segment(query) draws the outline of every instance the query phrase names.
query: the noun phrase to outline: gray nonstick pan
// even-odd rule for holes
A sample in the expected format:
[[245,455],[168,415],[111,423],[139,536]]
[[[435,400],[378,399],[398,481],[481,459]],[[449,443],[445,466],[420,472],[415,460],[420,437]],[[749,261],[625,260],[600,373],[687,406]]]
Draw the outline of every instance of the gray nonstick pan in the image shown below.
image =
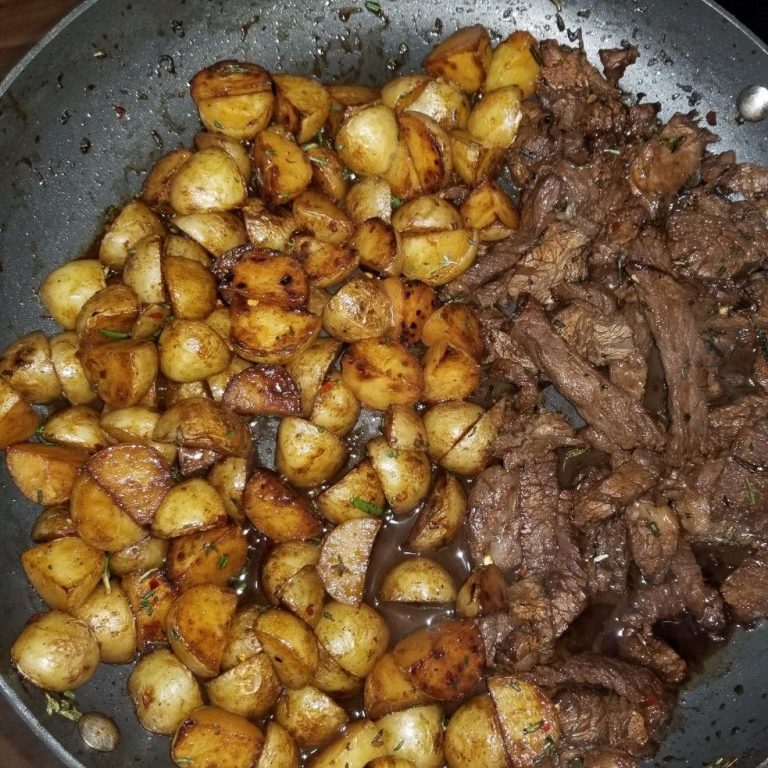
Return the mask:
[[[198,124],[187,81],[200,68],[223,57],[253,60],[270,69],[313,74],[323,79],[373,84],[417,68],[428,49],[458,27],[480,22],[500,38],[521,27],[541,38],[581,41],[594,61],[599,48],[620,46],[624,40],[639,47],[641,58],[622,81],[625,88],[663,105],[662,118],[678,111],[714,112],[723,147],[734,147],[740,159],[768,164],[768,120],[752,123],[737,119],[737,95],[746,85],[768,85],[768,48],[714,3],[706,0],[568,0],[544,0],[384,0],[379,4],[339,0],[88,0],[47,36],[12,72],[0,87],[0,348],[31,329],[55,330],[35,296],[41,280],[52,268],[83,253],[99,233],[110,209],[138,191],[145,171],[163,152],[190,142]],[[43,607],[18,563],[37,510],[22,497],[6,474],[3,461],[0,548],[0,688],[16,710],[68,767],[79,768],[106,766],[161,768],[171,765],[167,738],[153,736],[139,727],[124,689],[129,668],[102,666],[93,680],[76,694],[80,708],[108,713],[118,724],[123,738],[117,751],[106,756],[85,748],[72,721],[46,714],[44,693],[24,684],[10,667],[8,650],[28,617]],[[727,766],[734,757],[739,768],[753,768],[768,759],[768,625],[735,631],[731,643],[705,660],[684,690],[668,737],[651,766]]]

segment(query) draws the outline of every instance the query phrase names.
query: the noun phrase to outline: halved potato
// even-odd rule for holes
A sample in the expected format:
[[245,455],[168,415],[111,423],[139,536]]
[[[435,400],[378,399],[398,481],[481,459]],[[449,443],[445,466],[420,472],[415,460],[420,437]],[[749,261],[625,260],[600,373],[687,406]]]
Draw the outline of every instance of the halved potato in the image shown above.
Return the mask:
[[124,576],[132,571],[144,572],[162,567],[164,565],[169,542],[149,536],[140,541],[121,550],[111,553],[109,559],[109,569],[112,574],[118,576]]
[[427,448],[426,432],[421,416],[409,406],[401,405],[392,405],[387,409],[382,422],[382,432],[391,448],[398,450],[408,450],[423,451]]
[[379,282],[370,276],[360,275],[351,278],[339,289],[326,305],[323,314],[323,328],[331,336],[345,342],[350,342],[383,336],[388,332],[392,324],[392,309],[386,293],[381,287]]
[[335,148],[343,162],[355,173],[367,175],[381,175],[388,170],[394,157],[398,141],[398,124],[393,110],[383,104],[377,104],[361,108],[345,119],[336,135]]
[[312,179],[312,165],[291,134],[280,126],[273,126],[263,130],[255,137],[252,149],[255,175],[260,191],[266,202],[279,205],[290,202],[308,187]]
[[167,649],[161,649],[144,656],[134,667],[128,679],[128,692],[133,702],[138,720],[144,728],[156,733],[171,735],[192,712],[204,704],[199,684],[187,667]]
[[223,150],[229,154],[236,163],[242,177],[247,184],[251,177],[251,160],[247,149],[242,142],[220,133],[204,132],[200,132],[195,135],[195,146],[197,150],[201,150],[211,148],[217,148]]
[[360,404],[350,388],[343,381],[338,371],[332,370],[326,380],[321,386],[315,399],[309,420],[319,428],[323,428],[340,437],[347,435],[354,427],[357,422],[360,412]]
[[172,651],[196,676],[206,679],[215,677],[219,672],[230,624],[234,616],[237,604],[237,596],[234,591],[213,585],[197,585],[180,594],[173,603],[165,619],[166,634]]
[[382,521],[368,517],[359,519],[352,519],[340,524],[326,535],[321,546],[320,557],[317,568],[329,595],[342,603],[358,606],[362,603],[369,560],[375,538],[382,526]]
[[461,587],[456,599],[456,611],[457,615],[470,618],[496,613],[505,610],[509,603],[509,585],[500,569],[495,564],[487,564],[474,569]]
[[239,457],[226,457],[216,461],[207,475],[207,479],[219,493],[224,503],[225,509],[230,518],[241,525],[245,517],[242,509],[242,497],[246,482],[249,467],[247,459]]
[[418,280],[404,280],[399,277],[389,277],[382,281],[382,287],[387,294],[393,309],[393,337],[399,339],[407,344],[416,344],[420,339],[424,325],[439,303],[433,289],[425,283]]
[[450,137],[455,171],[466,184],[474,185],[494,176],[503,161],[504,149],[488,141],[482,140],[474,136],[465,130],[457,129],[452,131]]
[[125,284],[131,288],[140,301],[145,304],[160,303],[166,300],[161,269],[161,260],[163,249],[163,238],[158,235],[144,237],[131,250],[124,263],[122,278]]
[[281,604],[311,626],[315,626],[319,619],[325,596],[325,589],[323,581],[314,565],[307,565],[283,584],[279,592]]
[[359,224],[376,217],[386,223],[390,221],[392,209],[392,194],[389,183],[384,179],[378,176],[365,176],[359,180],[351,187],[344,200],[344,205],[353,222]]
[[481,694],[470,699],[459,707],[452,715],[445,731],[444,740],[445,757],[449,768],[506,768],[509,764],[493,701],[488,694]]
[[265,653],[261,652],[205,683],[206,692],[210,703],[227,711],[251,719],[257,719],[268,713],[278,700],[281,687],[270,660]]
[[422,193],[421,183],[414,162],[407,145],[402,136],[398,142],[393,160],[388,171],[383,175],[391,188],[393,207],[396,207],[396,203],[413,198]]
[[[153,235],[163,235],[166,229],[158,216],[139,200],[131,200],[121,209],[115,218],[106,229],[99,248],[99,261],[104,265],[115,270],[121,270],[131,248],[145,237]],[[83,263],[82,260],[70,262],[67,267]],[[94,270],[92,279],[97,275]]]
[[387,752],[400,759],[408,761],[417,768],[439,768],[444,765],[443,738],[443,709],[437,704],[413,707],[387,715],[377,721],[376,725],[384,731],[382,735]]
[[318,646],[319,656],[319,664],[312,682],[315,687],[338,698],[350,697],[360,692],[363,685],[363,680],[349,673],[335,661],[319,642]]
[[223,502],[215,488],[204,479],[195,477],[184,480],[171,487],[159,503],[152,520],[152,534],[159,538],[172,538],[215,528],[226,523],[227,517]]
[[309,684],[313,678],[318,665],[318,651],[316,638],[307,624],[289,612],[280,609],[272,608],[260,613],[256,623],[256,634],[265,652],[268,656],[282,684],[289,688],[299,689]]
[[161,260],[162,276],[173,316],[181,320],[201,320],[209,316],[216,306],[217,299],[215,279],[207,267],[186,257],[166,253]]
[[[79,339],[73,331],[58,334],[50,338],[51,356],[55,371],[61,383],[64,396],[72,405],[92,403],[97,397],[86,375],[82,363],[79,358]],[[0,385],[0,395],[3,389]]]
[[325,288],[339,284],[352,274],[358,267],[357,254],[350,248],[344,245],[337,245],[326,242],[307,234],[296,234],[289,242],[290,254],[299,260],[313,287]]
[[370,720],[365,719],[355,721],[348,726],[345,732],[329,745],[311,758],[308,764],[309,768],[362,768],[375,759],[385,755],[385,748],[383,738],[379,735],[380,729]]
[[313,516],[308,498],[281,480],[278,475],[266,469],[258,469],[249,476],[242,498],[242,508],[247,517],[260,532],[272,540],[279,542],[310,539],[319,534],[321,530],[320,522]]
[[61,445],[93,452],[104,448],[109,442],[107,436],[100,426],[100,419],[98,411],[91,407],[83,405],[65,407],[58,411],[47,420],[38,433],[45,441]]
[[[439,459],[439,463],[450,471],[463,476],[474,476],[484,469],[492,458],[492,450],[503,420],[505,405],[502,399],[479,418],[468,431],[464,433],[448,452]],[[426,431],[430,434],[429,426]]]
[[6,459],[9,474],[20,491],[31,501],[48,506],[65,502],[69,499],[74,485],[81,468],[89,458],[89,452],[85,449],[42,443],[17,443],[7,448]]
[[402,258],[396,233],[390,225],[380,218],[376,217],[362,222],[357,228],[350,240],[350,247],[357,258],[361,266],[374,270],[383,275],[398,275],[402,269]]
[[329,480],[340,470],[347,458],[347,449],[338,437],[323,427],[318,427],[308,421],[295,417],[283,417],[278,428],[275,459],[278,470],[295,486],[301,488],[310,488],[315,487]]
[[422,195],[417,198],[404,203],[395,212],[392,217],[392,226],[399,234],[413,234],[425,232],[460,229],[462,223],[459,211],[449,202],[437,195]]
[[411,404],[420,400],[423,393],[423,373],[416,359],[399,343],[382,339],[364,339],[351,344],[342,359],[342,379],[350,388],[360,402],[369,407],[384,411],[392,404]]
[[472,264],[476,258],[479,242],[476,240],[474,230],[460,229],[453,231],[441,231],[418,234],[407,234],[402,237],[401,242],[403,257],[403,274],[410,279],[419,280],[431,286],[444,285],[464,273]]
[[470,102],[466,95],[454,84],[441,78],[436,80],[428,79],[401,98],[396,111],[400,112],[411,111],[426,115],[446,130],[451,130],[457,128],[465,128],[470,111]]
[[274,605],[278,605],[280,601],[280,595],[285,584],[307,566],[314,566],[319,558],[319,548],[316,543],[305,541],[290,541],[279,544],[272,549],[267,557],[261,572],[261,585],[268,598]]
[[479,239],[483,241],[495,241],[507,238],[518,228],[520,216],[511,200],[493,180],[486,179],[473,189],[462,204],[460,210],[463,223],[467,228],[477,230]]
[[350,187],[350,183],[347,177],[348,173],[337,153],[330,146],[320,145],[314,146],[310,144],[304,146],[305,152],[313,167],[313,183],[329,198],[338,204],[343,202]]
[[192,151],[186,148],[178,148],[160,157],[150,169],[144,180],[141,198],[146,205],[159,212],[166,213],[171,211],[169,199],[169,188],[174,175],[186,162],[192,154]]
[[540,70],[540,56],[538,52],[538,42],[528,31],[516,30],[509,37],[498,44],[494,50],[488,67],[485,83],[483,87],[486,92],[512,85],[519,87],[525,99],[535,92]]
[[32,331],[13,342],[0,354],[0,373],[17,393],[31,403],[49,403],[61,397],[62,387],[53,364],[50,342],[42,331]]
[[410,532],[407,541],[408,547],[417,552],[433,551],[442,548],[452,541],[462,526],[466,515],[467,497],[462,485],[455,477],[440,468],[434,475],[429,495]]
[[431,81],[431,79],[428,75],[421,73],[409,73],[392,78],[381,87],[381,102],[397,112],[402,100],[410,94]]
[[486,412],[482,407],[476,404],[462,401],[450,401],[434,405],[423,414],[423,419],[427,436],[429,456],[439,462],[464,436],[468,434]]
[[365,448],[377,474],[387,500],[395,514],[404,514],[413,510],[428,495],[431,476],[431,467],[427,455],[423,451],[395,449],[391,447],[385,438],[377,437],[370,441]]
[[239,374],[251,367],[253,364],[236,355],[232,357],[228,366],[222,371],[207,378],[206,381],[212,399],[217,402],[222,402],[227,387],[232,379]]
[[516,86],[505,86],[484,94],[482,99],[476,103],[469,117],[467,125],[467,131],[476,138],[494,145],[506,150],[514,141],[522,119],[522,111],[521,106],[522,94],[520,89]]
[[384,618],[373,608],[365,603],[355,606],[333,600],[326,603],[315,631],[318,642],[341,668],[358,679],[363,679],[371,672],[377,659],[385,653],[389,642],[390,632]]
[[289,240],[296,227],[296,223],[290,211],[282,207],[275,210],[268,208],[259,198],[250,198],[241,211],[248,237],[251,243],[256,246],[280,251],[285,249]]
[[365,679],[364,696],[364,704],[366,712],[373,718],[378,718],[390,713],[421,704],[432,703],[433,699],[423,691],[415,686],[408,676],[403,672],[395,661],[392,652],[387,652],[377,659],[372,669]]
[[165,326],[158,341],[159,365],[164,376],[173,381],[184,382],[192,382],[211,377],[223,371],[231,362],[231,352],[223,339],[212,327],[202,320],[191,320],[177,319]]
[[404,559],[387,572],[379,588],[378,599],[387,602],[422,603],[450,603],[455,601],[457,592],[455,583],[449,572],[437,562],[425,557]]
[[262,750],[264,739],[261,730],[247,719],[214,706],[205,706],[193,711],[180,725],[174,736],[171,747],[171,758],[177,766],[194,766],[202,768],[214,768],[214,766],[226,766],[226,768],[252,768],[258,760]]
[[462,303],[449,303],[438,308],[432,313],[424,324],[420,340],[428,347],[435,345],[439,340],[444,340],[453,346],[463,350],[478,362],[482,359],[484,352],[484,346],[480,323],[471,307]]
[[105,663],[118,664],[130,663],[137,651],[137,635],[134,617],[126,595],[119,582],[115,580],[110,580],[107,587],[104,583],[98,584],[85,601],[75,609],[74,614],[89,625],[99,644],[101,661]]
[[459,400],[469,397],[479,384],[481,371],[479,365],[467,352],[450,344],[443,339],[429,347],[422,359],[424,371],[424,400],[428,402],[437,402],[447,400]]
[[178,215],[173,218],[172,224],[187,235],[207,251],[217,257],[229,250],[245,243],[246,239],[245,228],[240,218],[231,212],[197,212],[186,215]]
[[460,700],[473,689],[481,677],[485,664],[485,651],[481,634],[475,622],[464,619],[449,619],[411,633],[396,644],[392,651],[395,662],[419,689],[435,699],[443,701]]
[[318,509],[326,519],[337,525],[352,519],[366,518],[372,515],[379,517],[384,513],[385,498],[381,483],[370,459],[364,459],[337,482],[317,497],[316,502]]
[[263,750],[255,768],[299,768],[299,752],[295,742],[283,727],[274,722],[270,722],[266,725],[265,740]]
[[300,391],[301,407],[301,415],[308,418],[311,414],[315,399],[326,376],[341,348],[341,343],[335,339],[325,338],[319,338],[286,363],[286,369]]
[[245,202],[247,195],[246,185],[237,163],[228,152],[219,148],[211,147],[196,151],[174,175],[169,188],[169,201],[176,214],[187,214],[199,212],[225,211],[237,208]]
[[332,698],[313,686],[307,686],[300,689],[286,689],[281,694],[274,711],[275,720],[286,729],[300,747],[312,748],[321,746],[332,738],[348,720],[347,713]]
[[241,528],[233,523],[219,527],[179,537],[172,540],[168,552],[167,568],[169,576],[181,591],[199,584],[213,584],[219,586],[226,586],[230,580],[236,578],[241,572],[247,560],[248,542]]
[[274,122],[285,125],[296,137],[298,143],[303,144],[309,141],[318,133],[327,119],[330,109],[330,97],[325,86],[310,77],[278,73],[273,75],[275,90],[275,101]]
[[22,553],[21,560],[26,576],[43,599],[52,609],[73,612],[84,603],[102,577],[107,562],[103,552],[90,546],[76,536],[70,536],[34,546]]
[[99,261],[91,259],[81,259],[68,262],[48,274],[39,291],[40,300],[53,319],[66,330],[74,330],[78,316],[82,308],[91,297],[106,286],[104,265]]
[[229,380],[222,398],[222,403],[237,413],[249,415],[268,415],[279,416],[298,415],[301,410],[300,396],[294,381],[283,367],[260,365],[253,365],[238,373]]
[[190,84],[191,95],[197,106],[201,119],[207,130],[221,133],[236,140],[251,139],[270,123],[274,98],[269,73],[254,63],[226,60],[218,62],[196,73]]
[[321,193],[311,190],[306,190],[293,201],[292,212],[298,228],[304,232],[308,232],[322,241],[338,245],[345,243],[353,233],[353,225],[346,213],[327,197]]
[[466,93],[474,93],[482,87],[492,59],[492,52],[490,38],[486,28],[480,24],[461,28],[446,38],[433,48],[423,62],[424,69],[435,77],[441,76],[456,82]]
[[177,451],[176,447],[169,443],[154,442],[152,438],[155,426],[160,417],[159,412],[146,406],[139,405],[112,410],[102,415],[100,425],[104,433],[112,442],[150,445],[163,456],[167,464],[171,465],[175,460]]
[[417,112],[406,112],[399,115],[397,120],[401,137],[407,148],[423,194],[428,194],[438,191],[448,184],[453,168],[453,158],[450,138],[447,132],[431,118]]
[[264,611],[264,606],[258,605],[251,605],[241,609],[237,612],[230,625],[227,641],[222,658],[221,666],[223,670],[228,670],[257,655],[261,654],[263,650],[256,634],[256,623],[260,614]]
[[61,504],[43,508],[36,520],[31,532],[31,538],[34,543],[43,543],[69,536],[76,536],[76,531],[69,515],[68,505]]
[[166,644],[165,619],[176,598],[176,590],[162,571],[155,569],[147,571],[131,571],[122,578],[122,585],[131,606],[136,622],[138,648],[141,653]]

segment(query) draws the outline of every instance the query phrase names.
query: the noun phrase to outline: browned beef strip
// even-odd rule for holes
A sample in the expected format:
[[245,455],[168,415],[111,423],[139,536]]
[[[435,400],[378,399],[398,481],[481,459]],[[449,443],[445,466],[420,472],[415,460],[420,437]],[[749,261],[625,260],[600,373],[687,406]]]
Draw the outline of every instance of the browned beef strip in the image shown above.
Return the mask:
[[768,195],[768,167],[747,163],[742,163],[735,166],[730,174],[726,177],[722,186],[726,192],[740,194],[750,198],[756,198]]
[[586,571],[588,578],[587,586],[590,596],[594,598],[607,594],[615,596],[624,594],[628,588],[627,583],[629,563],[626,524],[622,516],[589,527],[582,532],[580,548],[584,554]]
[[765,550],[759,550],[744,561],[734,572],[730,574],[721,587],[721,592],[731,613],[737,621],[748,623],[768,615],[768,557]]
[[694,314],[697,300],[697,293],[662,271],[632,266],[629,270],[642,301],[647,308],[646,315],[660,353],[668,392],[668,409],[671,421],[667,451],[667,460],[674,465],[680,465],[689,457],[699,453],[706,439],[707,411],[703,362],[704,358],[704,346]]
[[554,329],[540,307],[531,302],[517,316],[512,331],[512,338],[520,343],[527,353],[558,389],[576,408],[584,420],[622,448],[629,450],[637,446],[659,448],[664,444],[664,438],[660,430],[640,405],[624,392],[613,385],[587,362],[573,351]]
[[631,628],[626,628],[618,633],[617,650],[619,657],[629,662],[650,668],[665,682],[673,684],[679,684],[684,680],[687,668],[686,663],[673,648],[663,641],[648,633],[638,631]]
[[680,532],[678,518],[667,504],[657,504],[647,499],[639,499],[632,504],[625,510],[630,548],[633,559],[644,579],[649,583],[659,583],[666,576],[668,568],[677,550]]
[[598,52],[599,57],[603,66],[603,71],[608,82],[615,86],[623,76],[627,68],[637,60],[639,55],[637,48],[633,47],[625,47],[627,48],[609,49],[603,49]]

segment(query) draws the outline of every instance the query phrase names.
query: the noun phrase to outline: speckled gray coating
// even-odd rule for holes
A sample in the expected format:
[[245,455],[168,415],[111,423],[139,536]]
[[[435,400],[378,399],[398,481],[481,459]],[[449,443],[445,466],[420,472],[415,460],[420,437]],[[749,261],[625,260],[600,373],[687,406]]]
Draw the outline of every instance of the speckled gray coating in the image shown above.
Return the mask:
[[[735,98],[746,85],[768,82],[768,49],[708,0],[563,0],[560,25],[552,0],[491,1],[381,0],[383,15],[376,15],[354,0],[263,0],[90,0],[61,24],[14,70],[0,88],[0,334],[0,346],[35,327],[53,330],[35,296],[43,276],[53,267],[80,254],[98,234],[107,209],[137,192],[147,167],[164,152],[189,141],[198,125],[186,84],[197,69],[219,58],[247,58],[268,67],[372,84],[417,67],[424,53],[442,36],[465,24],[481,22],[500,38],[518,26],[565,42],[580,29],[586,49],[594,57],[599,48],[619,45],[625,39],[639,47],[642,59],[630,70],[623,87],[663,103],[665,115],[694,108],[704,115],[714,110],[723,145],[736,148],[741,159],[768,162],[768,131],[764,123],[738,125]],[[67,765],[77,768],[104,766],[159,768],[171,765],[167,739],[150,735],[138,726],[124,691],[128,667],[104,667],[76,697],[82,710],[99,709],[116,719],[123,736],[117,753],[101,755],[84,748],[71,721],[45,715],[44,696],[22,683],[9,667],[8,649],[28,616],[42,607],[18,564],[37,510],[19,496],[3,469],[0,473],[2,526],[0,557],[3,579],[0,606],[0,687],[21,714]],[[768,755],[768,627],[738,635],[687,688],[676,716],[674,729],[654,765],[702,766],[723,757],[740,757],[738,768],[753,768]]]

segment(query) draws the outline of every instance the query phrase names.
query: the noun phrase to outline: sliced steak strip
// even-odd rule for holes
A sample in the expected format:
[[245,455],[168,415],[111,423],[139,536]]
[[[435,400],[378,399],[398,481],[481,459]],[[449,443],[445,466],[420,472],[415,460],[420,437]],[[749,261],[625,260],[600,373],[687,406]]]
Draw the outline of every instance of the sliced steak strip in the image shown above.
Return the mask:
[[746,559],[725,581],[721,587],[721,592],[732,614],[737,621],[749,623],[768,615],[768,554],[763,549]]

